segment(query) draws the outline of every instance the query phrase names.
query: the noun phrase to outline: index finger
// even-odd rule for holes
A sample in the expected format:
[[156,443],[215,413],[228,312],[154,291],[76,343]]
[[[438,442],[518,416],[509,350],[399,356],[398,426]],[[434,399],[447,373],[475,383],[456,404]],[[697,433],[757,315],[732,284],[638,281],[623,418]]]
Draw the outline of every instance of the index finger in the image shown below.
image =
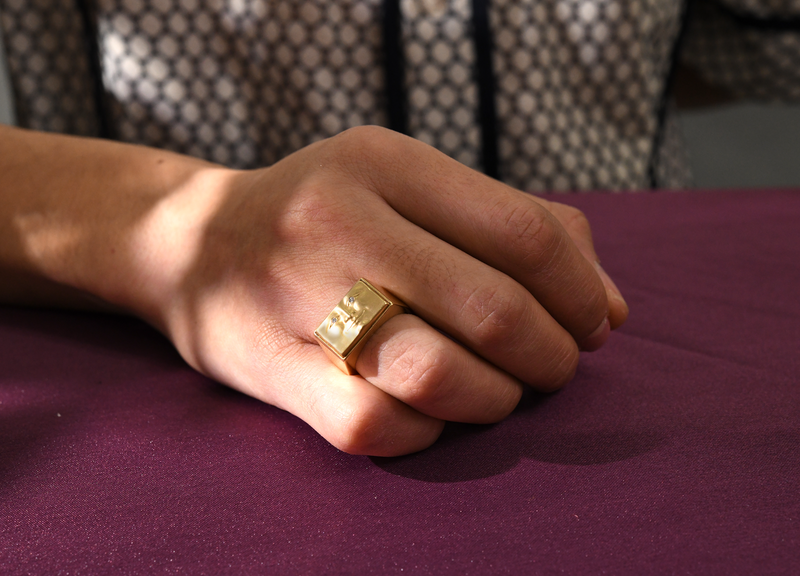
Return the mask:
[[579,250],[591,265],[595,267],[606,289],[609,307],[609,323],[612,330],[622,325],[628,317],[629,309],[619,289],[611,278],[600,265],[600,260],[596,252],[592,238],[591,228],[588,220],[581,210],[558,202],[552,202],[530,194],[531,200],[542,205],[555,216],[575,243]]

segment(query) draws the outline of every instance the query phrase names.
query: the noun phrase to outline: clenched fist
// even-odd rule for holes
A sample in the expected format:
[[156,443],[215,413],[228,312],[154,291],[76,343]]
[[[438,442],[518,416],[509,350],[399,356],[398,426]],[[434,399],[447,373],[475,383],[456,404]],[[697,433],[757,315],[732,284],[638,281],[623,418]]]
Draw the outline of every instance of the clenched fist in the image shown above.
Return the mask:
[[[5,300],[89,306],[84,294],[142,317],[164,332],[193,367],[223,383],[296,414],[343,451],[374,455],[399,455],[423,449],[436,440],[446,420],[481,423],[500,421],[514,409],[525,385],[554,391],[574,375],[580,349],[596,350],[625,318],[628,310],[614,285],[597,264],[588,223],[578,210],[529,196],[471,170],[422,143],[381,128],[364,127],[312,145],[270,167],[254,171],[234,171],[154,149],[8,130],[28,150],[0,167],[16,186],[35,191],[28,200],[2,195],[2,220],[11,224],[10,248],[0,252],[0,265],[10,272],[0,288]],[[406,301],[414,313],[393,317],[370,337],[356,364],[358,375],[346,376],[331,363],[313,337],[316,327],[361,276]],[[23,169],[66,150],[69,156],[37,176]]]

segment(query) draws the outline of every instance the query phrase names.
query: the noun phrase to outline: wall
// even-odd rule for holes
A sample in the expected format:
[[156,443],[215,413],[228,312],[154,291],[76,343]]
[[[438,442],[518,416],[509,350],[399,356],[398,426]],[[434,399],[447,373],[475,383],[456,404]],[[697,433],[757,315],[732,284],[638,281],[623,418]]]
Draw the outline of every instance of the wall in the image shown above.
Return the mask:
[[732,106],[710,111],[686,112],[681,113],[681,122],[688,148],[696,187],[703,188],[725,188],[748,187],[791,186],[800,188],[800,104],[776,106],[745,104]]

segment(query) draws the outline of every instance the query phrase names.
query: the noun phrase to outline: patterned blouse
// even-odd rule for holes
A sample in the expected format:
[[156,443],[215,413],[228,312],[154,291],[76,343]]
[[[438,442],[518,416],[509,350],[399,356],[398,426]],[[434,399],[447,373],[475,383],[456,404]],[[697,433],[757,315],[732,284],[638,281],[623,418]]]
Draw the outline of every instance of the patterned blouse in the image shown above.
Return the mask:
[[0,0],[0,12],[19,124],[34,129],[104,137],[170,149],[238,168],[266,166],[310,143],[357,125],[376,124],[399,130],[432,145],[465,164],[526,190],[614,190],[685,186],[688,178],[670,105],[671,80],[678,58],[695,68],[704,79],[742,96],[800,101],[800,0],[396,0]]

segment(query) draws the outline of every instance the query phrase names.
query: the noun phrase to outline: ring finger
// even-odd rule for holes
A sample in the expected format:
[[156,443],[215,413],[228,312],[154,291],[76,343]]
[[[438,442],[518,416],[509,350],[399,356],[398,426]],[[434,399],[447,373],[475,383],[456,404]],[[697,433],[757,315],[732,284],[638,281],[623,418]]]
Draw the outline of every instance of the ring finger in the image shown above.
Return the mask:
[[488,423],[500,421],[515,408],[522,394],[522,383],[441,334],[415,315],[403,314],[390,320],[371,336],[357,360],[356,369],[367,381],[422,413],[443,420],[476,423]]

